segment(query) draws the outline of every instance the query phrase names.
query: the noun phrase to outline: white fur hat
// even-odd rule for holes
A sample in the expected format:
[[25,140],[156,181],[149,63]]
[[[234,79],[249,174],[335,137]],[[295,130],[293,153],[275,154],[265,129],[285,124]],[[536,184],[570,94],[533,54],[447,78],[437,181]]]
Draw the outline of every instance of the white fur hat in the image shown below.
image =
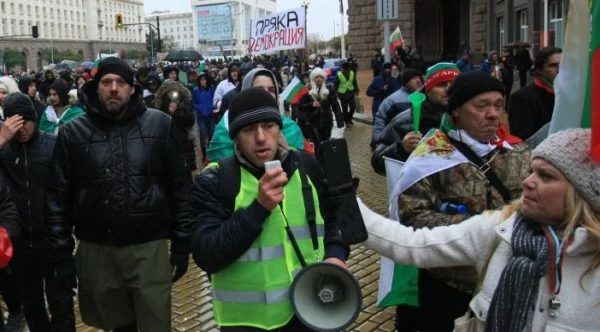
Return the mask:
[[326,79],[327,75],[326,77],[325,71],[321,68],[319,67],[315,67],[311,72],[310,74],[310,78],[311,82],[314,81],[315,78],[319,76],[323,77],[323,79]]

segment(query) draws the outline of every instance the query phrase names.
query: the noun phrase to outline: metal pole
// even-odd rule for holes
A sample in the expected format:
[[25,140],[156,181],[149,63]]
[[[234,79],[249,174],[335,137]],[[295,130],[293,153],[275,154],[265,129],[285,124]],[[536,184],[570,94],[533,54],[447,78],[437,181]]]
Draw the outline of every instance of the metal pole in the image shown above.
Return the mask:
[[51,43],[51,63],[54,64],[54,60],[53,47],[53,40],[52,38],[50,39]]
[[389,37],[390,33],[390,24],[388,20],[383,21],[384,29],[384,56],[385,62],[390,62],[391,58],[390,43]]
[[544,40],[544,47],[548,47],[549,42],[548,27],[548,21],[549,23],[548,14],[548,0],[544,0],[543,2],[544,6],[544,22],[543,26]]
[[344,20],[343,5],[342,0],[340,0],[340,9],[341,29],[341,56],[344,60],[346,58],[345,41],[345,37]]
[[160,33],[160,22],[158,14],[156,17],[157,25],[157,37],[158,47],[157,45],[158,52],[162,52],[161,34]]
[[150,55],[151,55],[150,60],[150,64],[152,63],[153,57],[153,31],[151,27],[149,27],[150,35],[151,46],[151,50]]

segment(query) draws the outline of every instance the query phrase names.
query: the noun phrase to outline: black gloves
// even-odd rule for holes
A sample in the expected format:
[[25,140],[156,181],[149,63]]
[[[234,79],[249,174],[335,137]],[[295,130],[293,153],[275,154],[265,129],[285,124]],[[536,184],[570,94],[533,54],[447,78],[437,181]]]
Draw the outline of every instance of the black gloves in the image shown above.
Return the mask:
[[181,240],[173,240],[171,244],[171,250],[170,263],[173,267],[173,283],[179,280],[186,273],[188,269],[189,259],[189,254],[191,250],[191,245],[188,240]]
[[174,269],[173,274],[173,282],[177,281],[187,272],[189,260],[189,254],[185,253],[178,253],[172,252],[170,258],[170,262]]

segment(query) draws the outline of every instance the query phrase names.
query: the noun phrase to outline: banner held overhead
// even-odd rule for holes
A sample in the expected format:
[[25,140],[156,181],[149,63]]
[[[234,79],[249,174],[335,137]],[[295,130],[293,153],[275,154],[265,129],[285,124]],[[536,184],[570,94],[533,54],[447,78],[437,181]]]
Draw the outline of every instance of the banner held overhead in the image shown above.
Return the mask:
[[282,50],[296,49],[305,47],[306,22],[305,18],[306,12],[304,7],[298,8],[276,13],[252,20],[251,33],[249,44],[249,53],[256,55],[272,53]]

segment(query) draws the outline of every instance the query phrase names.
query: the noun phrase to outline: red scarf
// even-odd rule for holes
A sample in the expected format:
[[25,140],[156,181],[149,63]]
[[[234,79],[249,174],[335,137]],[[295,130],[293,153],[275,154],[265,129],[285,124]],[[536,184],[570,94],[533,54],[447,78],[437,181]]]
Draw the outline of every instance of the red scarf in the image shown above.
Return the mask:
[[490,141],[490,144],[494,144],[498,147],[496,148],[500,148],[503,146],[503,142],[506,142],[511,145],[516,144],[524,142],[518,137],[511,135],[502,124],[500,124],[497,130],[496,134],[498,138],[499,139]]
[[554,95],[554,88],[547,83],[542,77],[538,76],[537,75],[534,79],[534,84],[539,87],[543,89],[547,92],[553,95]]

